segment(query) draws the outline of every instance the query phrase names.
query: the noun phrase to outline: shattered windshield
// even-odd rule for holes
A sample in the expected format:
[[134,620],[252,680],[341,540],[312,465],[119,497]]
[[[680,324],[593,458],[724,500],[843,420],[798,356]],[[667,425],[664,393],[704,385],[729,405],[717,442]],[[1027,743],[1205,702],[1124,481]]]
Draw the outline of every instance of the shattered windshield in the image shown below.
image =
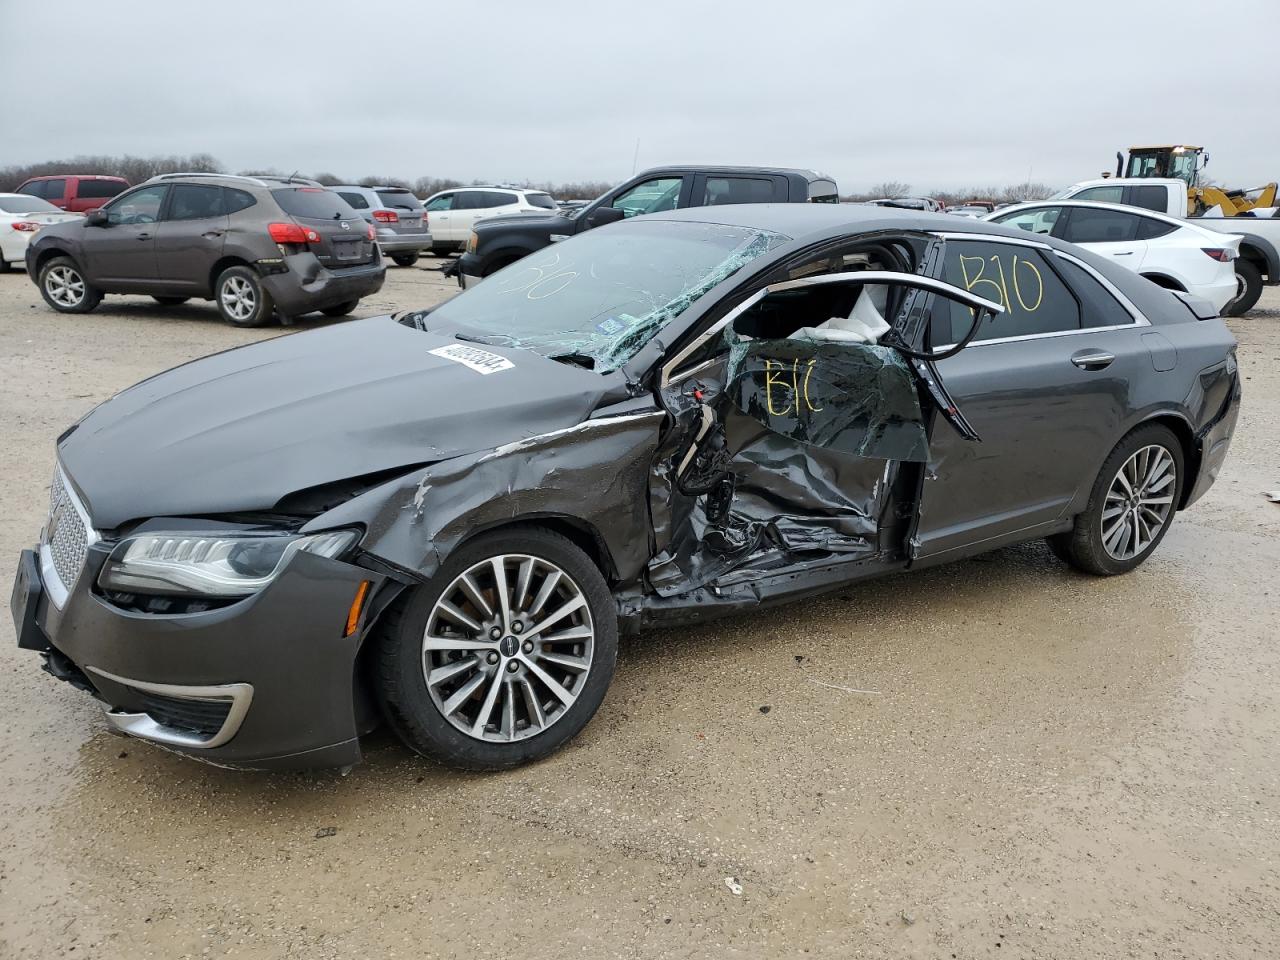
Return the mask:
[[572,357],[600,372],[616,370],[706,292],[756,258],[790,239],[782,235],[750,228],[691,222],[650,221],[629,223],[625,228],[595,230],[528,256],[435,310],[432,321],[463,326],[477,342],[526,348],[547,356]]

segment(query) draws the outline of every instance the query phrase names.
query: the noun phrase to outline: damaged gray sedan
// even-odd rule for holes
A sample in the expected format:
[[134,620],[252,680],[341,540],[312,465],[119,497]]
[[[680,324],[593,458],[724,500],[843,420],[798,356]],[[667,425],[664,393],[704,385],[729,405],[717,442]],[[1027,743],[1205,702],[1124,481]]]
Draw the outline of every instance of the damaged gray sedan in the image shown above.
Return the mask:
[[943,562],[1040,537],[1066,562],[1093,575],[1124,574],[1151,555],[1176,515],[1204,493],[1223,464],[1241,400],[1233,337],[1211,309],[1054,239],[939,215],[836,205],[750,205],[661,213],[591,231],[530,256],[435,309],[349,323],[232,350],[156,375],[99,406],[59,438],[49,520],[36,547],[23,553],[11,602],[21,646],[39,652],[49,673],[98,697],[119,730],[213,763],[253,768],[349,765],[361,759],[359,737],[383,720],[420,753],[459,767],[499,769],[546,756],[579,732],[599,707],[614,671],[619,631],[709,618],[821,593],[866,577]]

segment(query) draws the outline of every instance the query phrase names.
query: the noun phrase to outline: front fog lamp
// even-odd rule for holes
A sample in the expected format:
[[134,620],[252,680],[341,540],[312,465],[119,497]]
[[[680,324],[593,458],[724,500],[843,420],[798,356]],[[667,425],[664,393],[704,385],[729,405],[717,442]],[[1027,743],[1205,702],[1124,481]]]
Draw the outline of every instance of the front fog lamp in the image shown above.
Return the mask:
[[273,580],[295,553],[304,552],[334,559],[352,547],[360,535],[354,530],[340,530],[307,535],[287,534],[248,535],[200,535],[178,532],[148,533],[124,540],[114,549],[97,580],[103,589],[133,593],[240,597],[254,594]]

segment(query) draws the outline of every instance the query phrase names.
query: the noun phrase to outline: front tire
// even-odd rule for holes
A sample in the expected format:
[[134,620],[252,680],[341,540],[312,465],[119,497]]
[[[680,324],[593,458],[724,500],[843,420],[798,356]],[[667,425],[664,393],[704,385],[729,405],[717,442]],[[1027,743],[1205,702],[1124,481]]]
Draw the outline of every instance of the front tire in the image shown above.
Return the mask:
[[220,313],[225,321],[238,327],[260,327],[269,322],[273,314],[274,304],[270,295],[264,288],[257,274],[249,266],[237,265],[224,270],[219,276],[215,284],[214,298]]
[[1157,423],[1136,428],[1123,438],[1106,460],[1094,484],[1086,510],[1075,518],[1073,530],[1047,538],[1055,554],[1073,567],[1093,575],[1108,576],[1129,572],[1148,558],[1162,540],[1172,522],[1185,484],[1185,462],[1181,443],[1170,429]]
[[56,311],[64,313],[86,313],[92,311],[101,301],[102,293],[88,283],[78,265],[70,257],[56,257],[45,264],[39,271],[39,285],[43,298]]
[[455,552],[428,583],[401,599],[387,618],[379,643],[377,665],[378,691],[385,716],[403,741],[418,753],[448,765],[473,770],[505,769],[545,757],[561,747],[584,727],[598,709],[613,675],[617,651],[616,607],[608,585],[590,557],[563,536],[540,527],[524,527],[481,535]]
[[401,267],[410,267],[417,263],[419,258],[419,253],[411,253],[409,254],[394,254],[390,256],[394,263]]
[[1237,296],[1226,304],[1222,311],[1224,316],[1238,317],[1248,312],[1257,302],[1260,297],[1263,285],[1261,273],[1253,262],[1238,258],[1235,262],[1235,270],[1240,290]]

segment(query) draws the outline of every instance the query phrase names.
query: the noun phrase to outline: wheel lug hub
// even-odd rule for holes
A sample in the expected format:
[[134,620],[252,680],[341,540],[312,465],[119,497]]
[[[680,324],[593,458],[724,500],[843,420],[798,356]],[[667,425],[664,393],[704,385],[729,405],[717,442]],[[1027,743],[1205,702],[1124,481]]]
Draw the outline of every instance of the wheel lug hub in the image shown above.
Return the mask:
[[491,640],[496,641],[500,639],[502,635],[502,630],[496,626],[489,630],[489,636]]
[[517,620],[512,624],[512,628],[513,632],[518,634],[523,631],[523,625],[522,621]]
[[512,660],[507,663],[507,668],[508,672],[514,673],[518,670],[519,666],[518,661]]
[[490,652],[487,657],[487,661],[491,664],[496,664],[499,660],[499,656],[497,652]]
[[533,642],[529,640],[525,640],[522,646],[523,652],[527,654],[531,653],[533,650]]

